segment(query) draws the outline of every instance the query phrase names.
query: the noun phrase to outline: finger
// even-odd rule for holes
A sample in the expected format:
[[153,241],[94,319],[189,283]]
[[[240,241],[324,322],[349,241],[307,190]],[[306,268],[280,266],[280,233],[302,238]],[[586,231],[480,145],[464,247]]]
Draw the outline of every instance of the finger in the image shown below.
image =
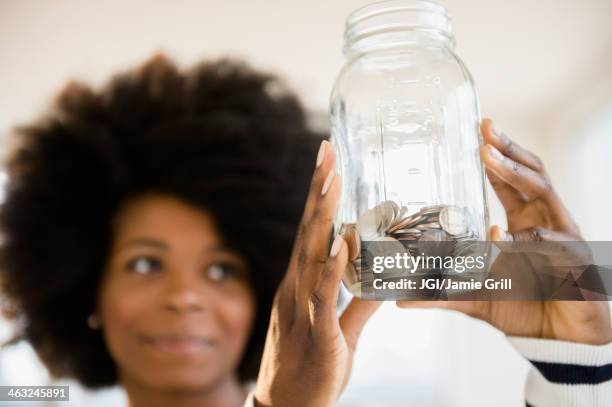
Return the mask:
[[481,131],[486,144],[491,144],[504,155],[517,162],[537,172],[544,172],[544,167],[542,161],[537,155],[521,146],[512,140],[504,133],[495,127],[491,119],[486,118],[481,122]]
[[321,145],[307,200],[294,245],[287,275],[288,285],[293,287],[293,301],[300,301],[301,305],[306,306],[305,301],[313,287],[317,277],[327,258],[327,253],[333,218],[339,196],[339,182],[334,173],[335,163],[335,152],[329,143],[324,141]]
[[513,213],[523,208],[528,198],[494,173],[488,169],[486,169],[487,177],[506,212],[507,213]]
[[298,271],[306,268],[306,254],[309,252],[306,246],[308,226],[308,220],[310,220],[313,208],[320,198],[322,188],[331,168],[335,166],[333,152],[328,141],[324,140],[321,144],[316,158],[315,167],[311,180],[303,214],[300,222],[298,226],[287,271],[279,287],[277,295],[278,296],[279,314],[283,317],[282,320],[287,322],[290,327],[295,319],[295,312],[298,287]]
[[544,200],[551,201],[556,197],[547,176],[543,175],[503,155],[489,143],[481,148],[481,157],[487,169],[496,175],[502,180],[509,184],[517,190],[526,195],[529,200],[539,198]]
[[[544,169],[537,172],[503,155],[490,143],[481,148],[481,158],[486,167],[487,175],[508,214],[520,208],[520,197],[524,201],[537,198],[544,199],[549,207],[551,216],[558,228],[570,231],[576,235],[580,235],[580,230],[567,209],[554,190]],[[512,189],[516,190],[518,195],[512,193]],[[505,187],[503,183],[509,186]]]
[[321,144],[316,158],[315,169],[310,185],[309,193],[306,200],[303,213],[302,219],[309,219],[315,209],[320,196],[321,189],[330,170],[335,167],[336,154],[334,146],[328,140],[323,140]]
[[328,178],[323,186],[323,190],[327,189],[322,196],[310,219],[305,222],[303,242],[300,248],[298,260],[298,268],[296,284],[296,300],[298,303],[298,307],[307,305],[307,301],[315,287],[328,261],[329,241],[332,230],[332,225],[340,194],[340,182],[339,177],[334,174],[332,169]]
[[354,352],[360,335],[366,323],[369,319],[376,311],[382,303],[381,301],[366,301],[355,297],[351,301],[341,317],[339,323],[348,347],[351,352]]
[[503,252],[513,253],[517,253],[521,252],[542,254],[551,258],[551,264],[562,266],[583,266],[592,263],[590,251],[585,243],[573,236],[564,232],[560,232],[540,227],[532,227],[513,232],[504,231],[500,226],[496,225],[491,228],[490,237]]
[[356,224],[343,224],[338,233],[343,237],[346,242],[348,246],[349,254],[349,261],[355,261],[359,255],[361,246],[359,233]]
[[346,267],[348,259],[348,247],[341,235],[337,235],[332,245],[328,260],[319,277],[317,285],[311,293],[308,301],[308,305],[310,321],[313,333],[318,336],[333,335],[338,332],[337,303],[342,274]]

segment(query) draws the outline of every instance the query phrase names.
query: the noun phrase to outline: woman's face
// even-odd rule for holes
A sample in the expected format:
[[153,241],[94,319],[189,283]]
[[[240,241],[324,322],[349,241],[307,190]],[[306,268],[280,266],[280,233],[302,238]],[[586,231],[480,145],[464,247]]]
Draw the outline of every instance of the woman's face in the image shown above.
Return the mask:
[[167,389],[204,389],[235,373],[250,333],[255,313],[254,296],[248,281],[248,267],[244,259],[225,246],[215,227],[213,220],[208,214],[175,198],[161,195],[146,195],[131,200],[122,207],[115,218],[114,241],[101,287],[98,307],[107,348],[118,367],[120,380],[143,386]]

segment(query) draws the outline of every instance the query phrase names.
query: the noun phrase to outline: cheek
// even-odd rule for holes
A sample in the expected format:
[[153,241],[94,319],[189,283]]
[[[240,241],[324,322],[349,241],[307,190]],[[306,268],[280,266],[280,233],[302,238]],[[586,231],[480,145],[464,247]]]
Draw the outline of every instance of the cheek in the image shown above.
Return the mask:
[[111,355],[115,358],[120,358],[122,354],[128,354],[133,351],[136,346],[138,346],[134,340],[135,336],[134,330],[138,326],[138,322],[146,311],[144,307],[149,303],[147,293],[142,290],[136,290],[132,288],[129,290],[124,289],[121,285],[111,283],[102,287],[100,294],[99,309],[102,322],[105,339]]
[[227,343],[231,345],[232,353],[240,354],[245,346],[250,336],[256,313],[254,296],[250,291],[245,289],[245,294],[238,296],[234,296],[224,299],[219,309],[219,315],[222,319],[225,330],[225,335]]

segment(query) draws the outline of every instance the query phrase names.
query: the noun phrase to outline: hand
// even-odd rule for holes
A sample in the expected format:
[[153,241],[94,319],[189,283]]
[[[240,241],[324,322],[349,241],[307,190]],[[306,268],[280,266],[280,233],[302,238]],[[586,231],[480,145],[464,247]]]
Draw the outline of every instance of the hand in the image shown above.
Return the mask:
[[327,253],[329,238],[341,188],[339,177],[334,174],[336,156],[330,143],[323,142],[317,160],[317,164],[287,272],[275,296],[259,375],[255,391],[256,404],[260,406],[287,407],[323,407],[333,405],[348,381],[357,340],[363,327],[380,303],[354,298],[342,316],[338,319],[336,306],[342,276],[348,261],[348,246],[341,236],[336,237],[329,254]]
[[[485,166],[487,176],[506,212],[508,227],[507,231],[496,225],[491,228],[490,237],[502,251],[511,252],[513,246],[507,242],[549,242],[560,247],[566,242],[582,240],[579,229],[552,186],[543,164],[536,155],[520,146],[494,128],[491,120],[485,119],[480,126],[485,144],[481,149],[481,157]],[[555,339],[590,344],[603,344],[612,342],[612,331],[608,301],[398,301],[399,307],[436,307],[456,310],[486,321],[509,335]],[[563,261],[584,264],[585,253],[570,249],[563,256]],[[491,273],[497,273],[506,265],[503,252],[492,266]],[[546,245],[535,245],[541,252],[531,254],[559,260],[559,256],[554,256],[544,249]],[[521,266],[533,269],[531,262],[527,261]]]

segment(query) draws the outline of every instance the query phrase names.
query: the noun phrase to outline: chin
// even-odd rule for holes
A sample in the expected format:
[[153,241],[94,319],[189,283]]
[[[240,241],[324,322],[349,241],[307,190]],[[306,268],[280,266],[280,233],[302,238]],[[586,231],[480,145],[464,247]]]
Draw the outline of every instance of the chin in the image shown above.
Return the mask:
[[148,377],[144,378],[149,385],[158,389],[164,389],[174,391],[201,391],[213,386],[225,375],[215,367],[213,372],[205,366],[201,365],[197,367],[159,368],[145,373]]

